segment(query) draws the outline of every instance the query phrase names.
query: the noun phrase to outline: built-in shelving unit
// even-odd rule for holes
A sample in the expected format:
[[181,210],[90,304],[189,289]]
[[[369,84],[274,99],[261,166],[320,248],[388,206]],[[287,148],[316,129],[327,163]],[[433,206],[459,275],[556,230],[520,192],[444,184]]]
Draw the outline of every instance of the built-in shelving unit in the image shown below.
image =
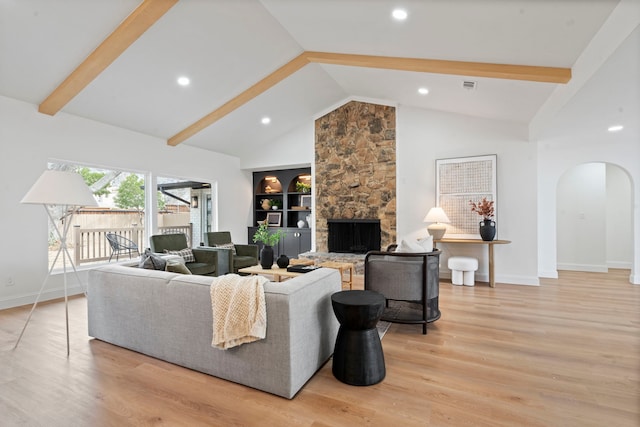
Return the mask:
[[248,230],[249,243],[253,241],[253,235],[259,224],[266,220],[275,231],[279,227],[285,232],[285,236],[275,250],[280,254],[285,254],[291,258],[297,257],[299,253],[309,251],[311,246],[312,195],[310,168],[298,168],[282,170],[254,172],[253,176],[254,192],[254,222]]

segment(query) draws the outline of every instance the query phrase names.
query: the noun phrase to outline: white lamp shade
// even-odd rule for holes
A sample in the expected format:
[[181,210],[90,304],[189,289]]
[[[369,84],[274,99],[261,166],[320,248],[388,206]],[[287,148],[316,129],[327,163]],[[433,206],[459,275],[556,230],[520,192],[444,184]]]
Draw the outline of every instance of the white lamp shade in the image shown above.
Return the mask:
[[90,189],[84,181],[81,175],[73,172],[52,170],[46,170],[33,185],[21,201],[21,203],[51,205],[84,206],[99,206]]
[[449,223],[451,222],[442,208],[438,207],[434,207],[429,210],[423,221],[425,222],[440,223]]

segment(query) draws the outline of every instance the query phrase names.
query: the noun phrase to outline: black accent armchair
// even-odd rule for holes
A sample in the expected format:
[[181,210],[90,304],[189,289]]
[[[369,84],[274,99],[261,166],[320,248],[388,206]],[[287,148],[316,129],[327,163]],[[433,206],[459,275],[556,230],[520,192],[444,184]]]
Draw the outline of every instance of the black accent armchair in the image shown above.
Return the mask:
[[237,273],[239,269],[256,265],[259,263],[258,256],[258,246],[253,244],[233,244],[236,253],[232,255],[232,249],[223,247],[215,248],[219,245],[228,246],[232,244],[231,233],[227,231],[220,231],[218,232],[210,232],[206,233],[206,244],[210,247],[220,250],[219,257],[222,257],[220,264],[226,271],[221,271],[220,275],[229,272]]
[[140,255],[139,249],[136,243],[129,239],[114,233],[106,233],[105,236],[111,248],[111,254],[109,258],[109,262],[111,262],[113,256],[116,255],[116,260],[119,261],[119,254],[124,253],[128,253],[130,259],[134,251],[139,257]]
[[[185,262],[186,266],[192,274],[217,276],[218,256],[218,252],[205,248],[193,248],[192,251],[195,258],[195,262]],[[164,234],[162,235],[152,235],[150,238],[150,247],[152,252],[163,254],[165,250],[176,251],[188,248],[187,239],[185,234]]]
[[[407,253],[376,251],[368,252],[365,257],[364,288],[383,294],[386,300],[386,308],[380,320],[398,323],[413,324],[423,324],[423,334],[427,334],[427,323],[432,322],[440,318],[440,312],[438,303],[439,289],[439,264],[440,250],[426,253]],[[389,301],[400,301],[407,302],[420,306],[419,310],[403,309],[400,305],[389,308]]]

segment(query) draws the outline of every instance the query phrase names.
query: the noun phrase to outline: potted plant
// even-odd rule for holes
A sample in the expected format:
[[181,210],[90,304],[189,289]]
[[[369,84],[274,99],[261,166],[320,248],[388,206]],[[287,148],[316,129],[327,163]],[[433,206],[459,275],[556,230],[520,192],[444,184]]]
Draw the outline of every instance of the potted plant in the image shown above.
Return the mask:
[[271,208],[274,209],[282,209],[282,200],[276,199],[271,199],[270,202]]
[[303,193],[307,193],[311,191],[311,184],[305,183],[298,181],[297,181],[295,185],[296,187],[296,191],[299,192]]
[[496,224],[493,219],[495,214],[494,207],[494,201],[488,201],[485,196],[480,203],[476,203],[470,200],[469,203],[471,207],[471,211],[480,215],[484,219],[479,224],[479,230],[482,240],[487,241],[491,241],[495,238],[496,230]]
[[254,233],[253,240],[254,243],[260,242],[264,245],[260,252],[260,263],[263,269],[271,269],[274,261],[274,257],[273,248],[285,234],[282,230],[279,229],[275,232],[271,233],[267,224],[260,224],[258,230]]

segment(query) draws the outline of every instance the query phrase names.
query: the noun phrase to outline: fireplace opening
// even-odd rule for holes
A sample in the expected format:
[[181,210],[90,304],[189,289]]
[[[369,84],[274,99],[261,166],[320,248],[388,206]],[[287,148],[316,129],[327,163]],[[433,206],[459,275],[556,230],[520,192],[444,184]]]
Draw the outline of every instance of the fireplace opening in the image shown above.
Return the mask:
[[340,253],[365,253],[369,251],[379,251],[381,248],[381,233],[380,220],[376,219],[328,219],[328,251]]

